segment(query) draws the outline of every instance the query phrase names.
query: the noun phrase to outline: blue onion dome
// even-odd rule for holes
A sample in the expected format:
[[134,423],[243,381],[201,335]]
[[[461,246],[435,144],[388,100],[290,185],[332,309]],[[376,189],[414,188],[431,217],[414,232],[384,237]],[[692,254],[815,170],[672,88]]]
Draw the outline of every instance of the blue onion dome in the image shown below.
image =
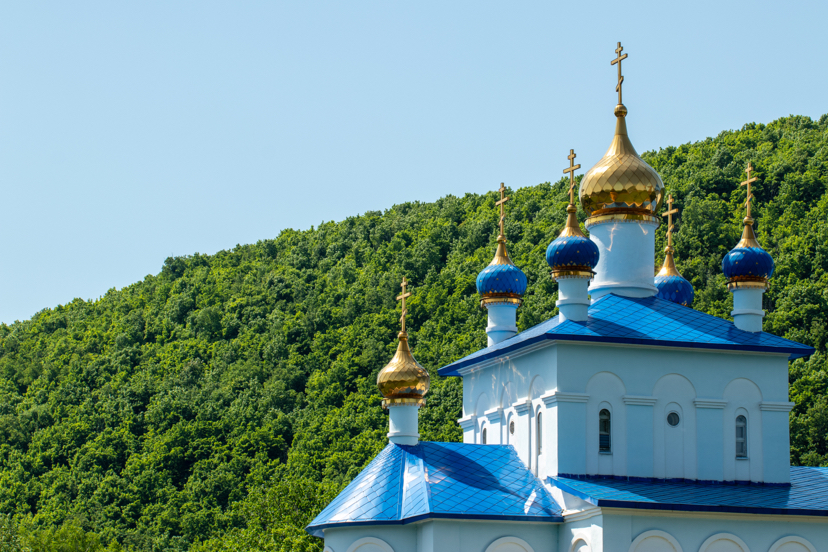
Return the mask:
[[669,246],[665,249],[666,255],[662,267],[655,277],[654,282],[658,291],[656,297],[686,306],[691,306],[694,298],[694,291],[691,283],[687,280],[677,271],[673,256],[673,248]]
[[744,220],[745,224],[741,240],[724,258],[722,262],[722,269],[727,281],[729,290],[740,288],[758,288],[767,289],[768,280],[774,272],[775,265],[771,256],[760,245],[756,239],[753,229],[753,219],[747,216]]
[[599,258],[599,251],[597,245],[585,236],[580,229],[576,216],[576,207],[571,203],[567,209],[567,223],[557,239],[551,242],[546,251],[546,259],[552,270],[552,277],[571,276],[592,277]]
[[495,256],[491,263],[479,273],[476,280],[477,290],[481,297],[481,305],[485,307],[491,304],[500,303],[510,303],[520,305],[523,296],[527,287],[527,279],[525,275],[511,260],[506,249],[506,238],[501,234],[498,238],[498,244]]

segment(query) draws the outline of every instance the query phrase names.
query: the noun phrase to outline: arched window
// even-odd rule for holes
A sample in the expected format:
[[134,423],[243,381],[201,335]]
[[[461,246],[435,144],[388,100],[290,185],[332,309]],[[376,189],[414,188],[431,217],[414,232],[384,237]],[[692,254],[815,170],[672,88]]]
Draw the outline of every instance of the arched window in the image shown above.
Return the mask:
[[542,414],[539,412],[537,415],[537,453],[538,455],[542,454]]
[[611,453],[611,413],[606,409],[602,409],[599,414],[599,452],[606,453]]
[[487,445],[487,428],[484,427],[482,430],[481,439],[481,443],[485,445],[486,443]]
[[747,423],[745,415],[739,415],[736,419],[736,458],[747,458],[748,454],[747,439]]

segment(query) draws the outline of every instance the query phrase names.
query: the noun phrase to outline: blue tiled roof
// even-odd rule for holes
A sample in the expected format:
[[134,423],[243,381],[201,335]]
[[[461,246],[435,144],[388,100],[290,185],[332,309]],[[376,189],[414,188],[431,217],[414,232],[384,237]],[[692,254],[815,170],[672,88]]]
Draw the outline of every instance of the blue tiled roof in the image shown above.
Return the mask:
[[527,470],[511,446],[455,443],[421,442],[414,446],[389,444],[377,456],[306,528],[311,534],[322,537],[322,529],[335,526],[403,524],[429,518],[478,519],[562,522],[561,511],[540,482]]
[[562,321],[556,316],[511,338],[476,352],[440,369],[439,374],[443,376],[458,376],[458,370],[492,358],[496,358],[544,340],[576,341],[727,350],[736,350],[787,354],[793,359],[814,354],[814,348],[763,332],[748,332],[737,329],[733,323],[657,297],[633,298],[609,294],[593,302],[589,308],[589,317],[586,322]]
[[791,485],[734,484],[657,481],[647,482],[614,479],[549,477],[550,484],[595,506],[627,508],[766,514],[828,516],[828,468],[791,467]]
[[516,266],[509,264],[490,264],[479,273],[476,280],[477,289],[479,294],[498,293],[510,293],[518,295],[523,295],[527,287],[527,278],[523,272]]

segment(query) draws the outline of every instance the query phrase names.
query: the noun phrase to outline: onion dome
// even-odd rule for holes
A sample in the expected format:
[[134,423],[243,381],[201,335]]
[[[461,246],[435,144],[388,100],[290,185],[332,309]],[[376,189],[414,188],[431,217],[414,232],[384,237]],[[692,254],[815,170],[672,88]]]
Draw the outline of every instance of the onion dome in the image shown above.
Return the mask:
[[495,256],[491,263],[478,274],[476,281],[477,290],[481,297],[481,305],[485,307],[497,303],[511,303],[520,305],[527,288],[527,279],[525,275],[511,260],[506,249],[506,238],[501,234],[498,238],[498,244]]
[[724,258],[722,262],[722,269],[727,281],[729,291],[741,288],[756,288],[767,289],[768,280],[773,273],[775,266],[772,258],[760,245],[755,236],[753,228],[754,220],[751,216],[751,201],[753,197],[750,185],[758,179],[750,176],[753,169],[750,161],[746,169],[748,179],[739,185],[747,187],[747,195],[745,203],[746,211],[746,216],[743,220],[744,227],[741,239],[734,248]]
[[768,280],[774,272],[775,265],[771,256],[758,244],[752,227],[754,220],[747,216],[744,220],[745,224],[741,240],[724,258],[722,262],[722,269],[727,281],[729,290],[749,287],[767,289]]
[[427,370],[415,360],[408,346],[408,335],[406,331],[406,299],[413,294],[405,289],[409,283],[404,276],[401,285],[403,293],[396,298],[402,301],[401,331],[398,335],[399,341],[397,351],[389,363],[377,375],[377,385],[383,397],[383,407],[386,408],[391,405],[414,404],[422,406],[425,402],[424,398],[429,389],[430,383],[430,378]]
[[601,160],[586,173],[581,182],[579,192],[581,206],[591,219],[597,220],[607,216],[618,219],[633,220],[658,220],[654,215],[660,208],[664,189],[664,185],[658,173],[639,156],[629,139],[625,121],[627,109],[621,103],[614,109],[617,118],[615,134],[609,148]]
[[551,242],[546,251],[546,259],[552,270],[552,277],[571,276],[592,277],[593,271],[599,260],[599,251],[597,245],[585,236],[580,229],[576,216],[576,207],[571,203],[567,209],[567,223],[557,239]]
[[424,398],[429,389],[430,383],[430,378],[427,370],[417,362],[411,353],[408,344],[408,334],[402,330],[398,335],[399,341],[397,350],[393,358],[379,373],[377,377],[377,385],[383,397],[383,407],[387,408],[390,405],[413,404],[422,405],[426,402]]
[[665,259],[661,269],[656,275],[654,283],[658,291],[656,297],[686,306],[691,306],[694,298],[694,290],[691,283],[687,280],[677,271],[673,256],[673,248],[669,246],[665,249]]

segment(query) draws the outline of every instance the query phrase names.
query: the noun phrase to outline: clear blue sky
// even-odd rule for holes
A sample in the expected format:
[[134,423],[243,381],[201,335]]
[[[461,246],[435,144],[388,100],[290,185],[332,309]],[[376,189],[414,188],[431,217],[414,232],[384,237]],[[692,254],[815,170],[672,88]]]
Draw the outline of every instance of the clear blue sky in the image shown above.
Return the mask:
[[83,2],[4,2],[0,8],[0,176],[3,237],[0,241],[0,321],[10,322],[79,297],[89,300],[158,272],[166,256],[214,252],[278,235],[283,228],[302,228],[411,200],[431,201],[445,195],[492,190],[502,181],[515,188],[560,179],[570,147],[586,169],[597,161],[608,146],[614,125],[615,69],[609,65],[618,39],[626,51],[624,96],[631,138],[639,151],[698,140],[750,122],[766,122],[794,113],[816,118],[828,111],[827,2],[646,2]]

